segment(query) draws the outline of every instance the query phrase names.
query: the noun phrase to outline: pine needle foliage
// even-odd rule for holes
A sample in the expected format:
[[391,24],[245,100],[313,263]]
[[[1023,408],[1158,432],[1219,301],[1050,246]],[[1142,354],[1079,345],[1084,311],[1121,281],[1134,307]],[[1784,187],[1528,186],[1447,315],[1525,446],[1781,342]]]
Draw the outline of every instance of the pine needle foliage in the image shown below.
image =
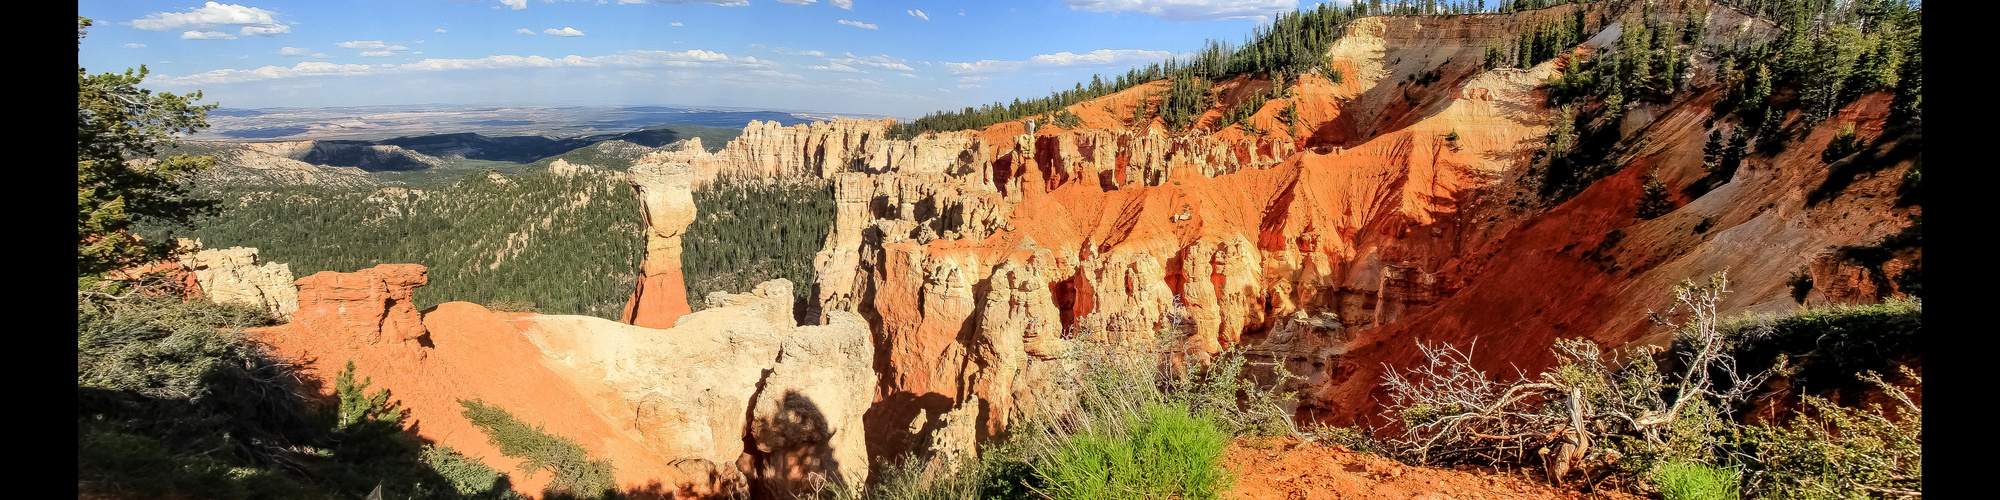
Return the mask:
[[[147,242],[131,237],[134,223],[151,223],[174,226],[215,211],[216,201],[191,196],[183,182],[184,178],[213,164],[213,157],[177,155],[157,160],[152,159],[160,150],[176,145],[176,138],[207,127],[206,114],[218,104],[195,104],[203,97],[199,91],[187,94],[158,93],[138,87],[149,72],[143,65],[135,71],[90,75],[83,67],[77,67],[77,276],[97,276],[109,271],[169,256],[176,246],[170,237]],[[79,45],[92,21],[79,15],[77,28]]]
[[369,391],[367,379],[356,384],[351,367],[335,376],[335,397],[325,400],[298,385],[300,376],[243,335],[242,328],[269,324],[261,310],[136,292],[118,300],[92,295],[78,301],[77,467],[80,493],[92,492],[121,497],[256,499],[270,498],[347,499],[360,497],[379,485],[389,498],[501,498],[512,491],[487,484],[487,494],[460,494],[421,454],[420,443],[401,426],[402,412],[389,403],[386,391]]
[[548,488],[558,493],[586,497],[608,497],[617,494],[611,461],[590,459],[586,450],[569,438],[551,435],[541,426],[524,423],[504,409],[476,400],[459,400],[465,409],[461,414],[487,435],[490,443],[499,448],[503,455],[524,460],[517,468],[530,475],[545,471],[554,475]]

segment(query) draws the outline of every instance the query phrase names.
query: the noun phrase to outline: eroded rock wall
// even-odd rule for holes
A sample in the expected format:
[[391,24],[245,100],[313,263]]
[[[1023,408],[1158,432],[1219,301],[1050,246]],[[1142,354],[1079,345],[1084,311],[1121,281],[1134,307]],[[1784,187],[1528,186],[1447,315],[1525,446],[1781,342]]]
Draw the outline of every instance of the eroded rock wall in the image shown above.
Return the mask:
[[[761,497],[783,498],[807,488],[815,477],[838,477],[847,484],[865,484],[868,472],[863,416],[874,397],[873,347],[864,321],[850,313],[834,311],[827,325],[799,326],[791,319],[791,283],[773,280],[746,294],[715,294],[711,308],[684,317],[674,329],[655,329],[584,316],[546,316],[492,311],[472,303],[450,302],[419,314],[409,303],[410,291],[426,282],[424,267],[401,263],[349,273],[324,272],[299,280],[301,307],[292,323],[251,332],[282,356],[297,361],[310,378],[329,381],[348,361],[410,413],[404,424],[422,436],[505,471],[521,459],[504,456],[464,415],[460,401],[484,401],[552,434],[576,440],[595,458],[612,461],[619,487],[629,492],[686,498],[736,498],[754,491]],[[550,475],[509,474],[518,491],[540,494]]]

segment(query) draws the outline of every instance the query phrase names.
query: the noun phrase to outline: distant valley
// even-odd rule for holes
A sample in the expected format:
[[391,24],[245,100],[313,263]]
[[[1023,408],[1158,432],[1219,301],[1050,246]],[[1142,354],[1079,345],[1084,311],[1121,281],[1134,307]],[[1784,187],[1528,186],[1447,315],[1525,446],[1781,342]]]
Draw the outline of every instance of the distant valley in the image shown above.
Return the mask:
[[187,139],[201,141],[257,142],[304,140],[375,140],[473,131],[487,136],[519,136],[572,137],[613,134],[661,124],[685,125],[739,129],[752,120],[774,121],[786,126],[845,117],[873,118],[872,116],[729,108],[702,108],[659,106],[592,106],[556,107],[502,106],[374,106],[318,108],[221,108],[208,113],[211,127]]

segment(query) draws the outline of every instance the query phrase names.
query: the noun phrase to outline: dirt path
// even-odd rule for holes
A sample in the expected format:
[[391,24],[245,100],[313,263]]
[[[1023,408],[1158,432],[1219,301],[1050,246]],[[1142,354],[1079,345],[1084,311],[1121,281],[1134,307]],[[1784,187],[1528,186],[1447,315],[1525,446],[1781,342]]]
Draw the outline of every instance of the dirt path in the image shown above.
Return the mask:
[[1289,438],[1261,440],[1245,439],[1233,442],[1227,452],[1226,464],[1239,472],[1233,488],[1223,498],[1249,500],[1283,499],[1292,500],[1365,499],[1369,500],[1524,499],[1639,499],[1644,497],[1620,493],[1587,493],[1554,487],[1535,478],[1485,471],[1406,466],[1392,459]]

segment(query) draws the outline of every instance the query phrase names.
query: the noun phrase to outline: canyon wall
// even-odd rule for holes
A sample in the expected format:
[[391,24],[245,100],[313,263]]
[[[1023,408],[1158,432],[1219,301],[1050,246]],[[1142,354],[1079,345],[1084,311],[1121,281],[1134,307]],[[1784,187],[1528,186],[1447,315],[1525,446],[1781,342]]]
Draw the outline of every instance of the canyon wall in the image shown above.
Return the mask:
[[[1633,104],[1620,131],[1634,147],[1605,160],[1626,167],[1573,198],[1548,205],[1536,194],[1536,156],[1553,124],[1544,86],[1566,64],[1612,45],[1626,5],[1596,4],[1579,16],[1572,5],[1518,14],[1365,18],[1352,23],[1330,51],[1341,82],[1304,75],[1250,118],[1276,124],[1281,110],[1296,104],[1301,126],[1255,135],[1233,126],[1209,134],[1201,127],[1233,104],[1221,101],[1190,134],[1167,134],[1158,123],[1134,129],[1104,109],[1158,97],[1156,85],[1143,85],[1070,108],[1085,124],[1074,131],[1009,122],[975,131],[928,133],[910,140],[886,140],[880,122],[853,120],[789,127],[755,124],[721,154],[680,153],[697,171],[748,179],[818,175],[834,184],[838,218],[816,260],[816,306],[827,315],[846,310],[868,320],[880,379],[868,418],[870,453],[884,458],[950,433],[945,416],[976,409],[978,437],[996,434],[1048,387],[1043,375],[1074,341],[1176,341],[1194,360],[1238,346],[1303,374],[1300,418],[1346,422],[1370,416],[1382,368],[1415,362],[1415,342],[1479,343],[1474,362],[1489,370],[1531,369],[1547,362],[1550,340],[1583,336],[1611,347],[1666,338],[1640,320],[1682,279],[1735,268],[1734,310],[1779,310],[1789,298],[1779,284],[1825,247],[1868,244],[1900,228],[1914,211],[1876,195],[1807,207],[1801,196],[1828,171],[1794,151],[1761,162],[1696,200],[1685,191],[1701,177],[1699,150],[1708,110],[1722,86],[1699,68],[1685,95],[1669,103]],[[1580,17],[1594,36],[1573,54],[1524,70],[1483,68],[1484,50],[1546,23]],[[1633,216],[1638,184],[1649,171],[1669,182],[1676,204],[1694,207],[1648,221]],[[1770,35],[1769,26],[1720,7],[1707,11],[1710,44]],[[1865,100],[1833,122],[1880,128],[1881,110]],[[1270,84],[1240,76],[1221,84],[1225,97]],[[1829,214],[1853,210],[1887,216],[1828,225]],[[1787,241],[1782,252],[1742,246],[1760,237]],[[1666,17],[1682,12],[1676,3],[1655,7]],[[1823,144],[1823,124],[1803,141]],[[1822,264],[1811,272],[1832,277],[1837,270]],[[1413,75],[1432,72],[1440,77],[1424,84]],[[1704,220],[1715,229],[1687,230]]]

